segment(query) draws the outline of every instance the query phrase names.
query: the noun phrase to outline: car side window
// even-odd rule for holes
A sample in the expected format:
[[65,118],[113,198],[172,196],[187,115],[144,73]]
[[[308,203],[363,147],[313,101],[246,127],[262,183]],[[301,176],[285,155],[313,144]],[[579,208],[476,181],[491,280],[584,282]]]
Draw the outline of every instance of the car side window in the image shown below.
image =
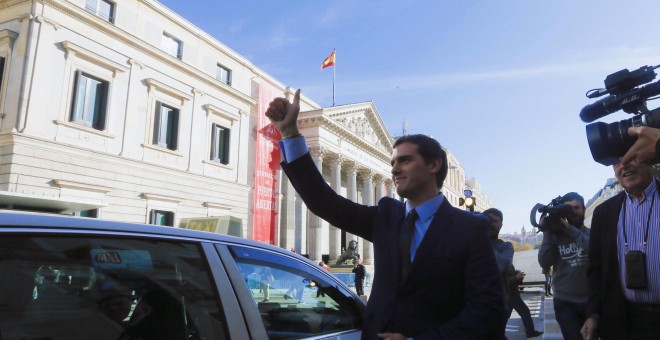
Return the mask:
[[270,339],[297,339],[361,328],[361,303],[346,290],[314,267],[286,256],[250,247],[234,246],[230,247],[236,263],[260,313],[265,327]]
[[0,240],[0,329],[3,339],[134,339],[228,339],[227,324],[201,247],[193,242],[148,239],[90,236],[40,236],[4,235]]

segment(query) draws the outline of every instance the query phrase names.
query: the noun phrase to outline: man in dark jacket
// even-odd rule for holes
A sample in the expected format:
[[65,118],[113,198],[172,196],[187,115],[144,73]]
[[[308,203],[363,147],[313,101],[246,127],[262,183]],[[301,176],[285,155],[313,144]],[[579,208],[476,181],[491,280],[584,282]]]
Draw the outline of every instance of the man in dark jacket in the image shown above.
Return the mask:
[[657,339],[660,334],[660,236],[660,198],[658,194],[658,181],[654,180],[652,166],[634,162],[626,164],[619,162],[613,166],[616,178],[625,190],[604,202],[595,209],[592,221],[592,235],[590,240],[588,277],[589,289],[589,299],[587,307],[588,318],[581,330],[585,340],[600,339]]
[[487,222],[483,218],[451,206],[440,191],[448,170],[447,155],[438,142],[430,137],[422,135],[406,135],[396,140],[391,161],[393,178],[398,195],[407,199],[405,203],[391,197],[381,198],[377,206],[361,205],[338,195],[327,183],[314,163],[296,123],[300,108],[300,91],[297,91],[292,102],[284,98],[276,98],[271,102],[266,115],[283,136],[280,144],[284,157],[282,167],[295,189],[311,211],[331,224],[373,243],[375,271],[371,294],[366,309],[362,332],[362,339],[487,339],[489,334],[498,330],[504,317],[502,289],[493,252],[486,232]]
[[358,295],[363,296],[364,294],[364,289],[363,291],[365,277],[366,275],[366,271],[365,266],[361,264],[361,262],[360,258],[356,258],[358,259],[355,259],[355,265],[352,271],[353,274],[354,272],[354,278],[355,288]]

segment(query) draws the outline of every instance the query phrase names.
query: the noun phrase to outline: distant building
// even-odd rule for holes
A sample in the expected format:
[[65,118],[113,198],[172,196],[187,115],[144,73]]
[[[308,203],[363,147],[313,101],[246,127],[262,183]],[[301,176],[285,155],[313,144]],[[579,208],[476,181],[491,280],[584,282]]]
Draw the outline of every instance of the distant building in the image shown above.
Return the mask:
[[482,212],[492,207],[493,207],[490,197],[482,190],[480,182],[475,178],[473,177],[466,180],[466,189],[471,190],[473,195],[476,199],[476,206],[474,210],[476,212]]
[[609,178],[603,188],[597,191],[595,195],[585,203],[586,208],[585,213],[585,220],[584,222],[587,227],[590,227],[593,215],[594,209],[606,200],[616,195],[624,189],[618,182],[615,178]]

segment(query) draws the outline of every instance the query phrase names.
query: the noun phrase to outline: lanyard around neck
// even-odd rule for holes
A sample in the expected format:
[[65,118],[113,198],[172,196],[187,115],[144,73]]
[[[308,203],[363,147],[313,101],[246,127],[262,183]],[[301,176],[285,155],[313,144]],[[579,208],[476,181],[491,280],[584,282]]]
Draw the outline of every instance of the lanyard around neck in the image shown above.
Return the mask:
[[[656,195],[652,195],[651,201],[648,214],[644,240],[643,247],[643,252],[645,252],[649,233],[651,216],[653,208]],[[623,207],[623,232],[625,244],[625,251],[628,252],[628,240],[626,230],[626,206],[627,198],[624,198]],[[654,181],[656,185],[656,192],[659,196],[660,194],[658,187],[657,182]]]

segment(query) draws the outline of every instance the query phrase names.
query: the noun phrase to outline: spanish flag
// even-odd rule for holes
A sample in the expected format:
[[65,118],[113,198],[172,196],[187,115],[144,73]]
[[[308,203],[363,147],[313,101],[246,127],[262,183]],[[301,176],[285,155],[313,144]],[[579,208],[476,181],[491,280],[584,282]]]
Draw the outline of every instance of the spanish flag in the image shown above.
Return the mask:
[[321,70],[327,67],[334,66],[335,66],[335,62],[336,52],[334,49],[333,51],[323,62],[322,67],[321,65]]

